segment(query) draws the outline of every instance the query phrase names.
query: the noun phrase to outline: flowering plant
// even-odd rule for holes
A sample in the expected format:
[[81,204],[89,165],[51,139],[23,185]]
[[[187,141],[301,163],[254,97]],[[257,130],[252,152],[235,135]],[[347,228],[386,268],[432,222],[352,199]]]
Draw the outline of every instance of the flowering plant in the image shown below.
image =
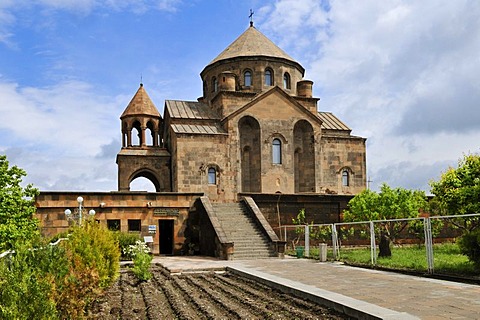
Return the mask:
[[129,257],[133,259],[139,254],[148,254],[152,251],[150,249],[146,244],[146,243],[140,240],[137,240],[134,245],[130,245],[127,247],[123,249],[123,254],[127,257]]

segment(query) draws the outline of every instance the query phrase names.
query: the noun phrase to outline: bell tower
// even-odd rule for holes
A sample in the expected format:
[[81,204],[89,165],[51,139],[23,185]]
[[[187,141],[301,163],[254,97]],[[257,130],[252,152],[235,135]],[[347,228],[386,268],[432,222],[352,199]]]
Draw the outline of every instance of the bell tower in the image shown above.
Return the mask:
[[118,191],[129,191],[131,182],[135,179],[141,177],[149,179],[154,185],[157,192],[162,192],[171,191],[170,164],[170,154],[163,146],[161,134],[163,125],[163,119],[141,83],[139,88],[130,102],[120,117],[121,121],[122,135],[122,150],[117,154],[118,176]]

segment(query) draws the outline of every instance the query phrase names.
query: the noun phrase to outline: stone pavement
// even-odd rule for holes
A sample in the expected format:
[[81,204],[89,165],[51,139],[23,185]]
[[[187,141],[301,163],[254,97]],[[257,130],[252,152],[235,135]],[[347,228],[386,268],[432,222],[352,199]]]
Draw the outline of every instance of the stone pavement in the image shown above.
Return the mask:
[[338,263],[320,263],[313,260],[292,258],[278,259],[226,261],[205,257],[155,257],[153,261],[161,264],[173,272],[194,272],[200,270],[214,269],[222,270],[228,267],[232,271],[256,278],[265,282],[277,283],[294,291],[308,292],[318,297],[318,301],[329,302],[360,312],[358,318],[409,319],[480,319],[480,286],[433,279],[424,278],[388,272],[351,267]]

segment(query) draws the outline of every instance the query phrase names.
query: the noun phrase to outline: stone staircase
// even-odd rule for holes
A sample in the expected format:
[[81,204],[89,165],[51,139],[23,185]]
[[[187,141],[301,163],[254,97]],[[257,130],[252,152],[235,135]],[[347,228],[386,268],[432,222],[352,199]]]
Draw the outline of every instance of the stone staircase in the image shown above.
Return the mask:
[[234,254],[233,256],[235,260],[246,259],[262,259],[276,256],[275,252],[270,247],[267,236],[263,234],[260,228],[254,220],[252,216],[248,213],[247,209],[243,203],[220,203],[211,205],[214,209],[223,230],[227,236],[228,240],[234,243]]

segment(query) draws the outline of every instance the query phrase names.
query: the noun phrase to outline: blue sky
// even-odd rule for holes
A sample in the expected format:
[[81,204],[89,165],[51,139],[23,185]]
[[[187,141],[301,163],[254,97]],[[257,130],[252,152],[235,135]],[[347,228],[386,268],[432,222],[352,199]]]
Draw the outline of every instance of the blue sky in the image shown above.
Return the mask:
[[25,169],[28,174],[26,180],[42,190],[94,190],[109,191],[117,189],[117,171],[115,157],[121,146],[120,115],[136,91],[141,80],[158,109],[162,111],[165,99],[196,100],[201,94],[200,71],[248,27],[250,7],[255,11],[254,20],[257,28],[306,68],[306,79],[314,80],[314,95],[320,98],[319,110],[332,112],[353,129],[353,134],[367,138],[367,170],[374,189],[381,183],[429,191],[428,182],[439,177],[442,171],[456,164],[463,154],[479,152],[480,134],[480,2],[464,0],[383,1],[369,0],[316,1],[312,0],[243,1],[121,0],[1,0],[0,5],[0,154],[7,154],[9,161]]

